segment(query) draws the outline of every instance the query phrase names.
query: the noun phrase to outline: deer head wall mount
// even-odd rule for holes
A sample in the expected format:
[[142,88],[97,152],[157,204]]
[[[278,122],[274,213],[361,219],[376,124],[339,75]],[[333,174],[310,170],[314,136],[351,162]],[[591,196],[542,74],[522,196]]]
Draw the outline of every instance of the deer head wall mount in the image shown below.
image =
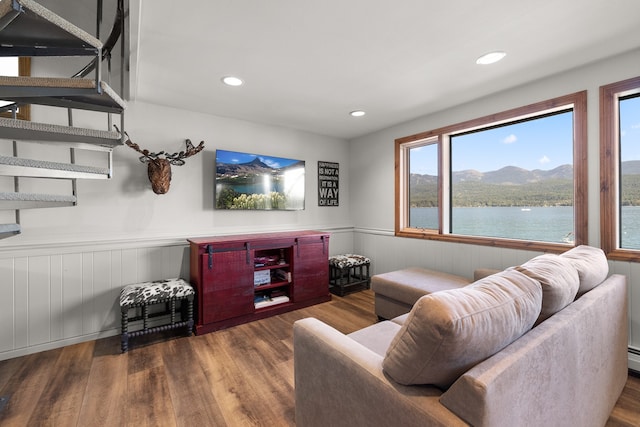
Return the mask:
[[139,158],[140,161],[147,164],[148,176],[151,183],[153,192],[157,194],[165,194],[169,191],[171,178],[172,174],[171,169],[171,165],[181,166],[185,164],[185,159],[199,153],[204,147],[204,140],[198,146],[194,146],[189,139],[186,139],[186,150],[170,154],[163,151],[157,153],[149,152],[149,150],[141,149],[137,144],[132,142],[128,134],[124,131],[124,135],[128,138],[125,144],[142,154]]

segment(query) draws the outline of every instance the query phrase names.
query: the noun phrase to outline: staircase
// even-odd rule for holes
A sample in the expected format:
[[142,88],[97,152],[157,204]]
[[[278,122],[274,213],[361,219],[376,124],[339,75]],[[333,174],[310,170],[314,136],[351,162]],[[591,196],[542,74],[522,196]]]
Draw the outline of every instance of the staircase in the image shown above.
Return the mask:
[[[0,118],[0,145],[10,141],[13,145],[13,156],[0,156],[0,176],[14,177],[14,192],[0,192],[0,210],[15,210],[15,223],[0,224],[0,239],[21,233],[20,209],[72,206],[77,204],[76,179],[110,179],[112,175],[112,150],[123,143],[123,135],[113,130],[112,114],[120,115],[120,129],[124,129],[124,111],[126,104],[114,90],[102,80],[101,62],[107,56],[123,29],[122,21],[124,14],[122,1],[118,1],[118,13],[113,31],[108,41],[108,47],[95,37],[48,10],[32,0],[0,0],[0,57],[26,57],[43,56],[56,57],[79,56],[93,57],[92,61],[78,77],[67,78],[51,77],[0,76],[0,99],[13,103],[4,109],[13,111],[13,118]],[[16,109],[20,106],[31,104],[68,109],[68,126],[34,122],[17,118]],[[69,161],[64,163],[19,157],[20,142],[48,144],[69,150]],[[37,178],[71,180],[71,194],[45,194],[20,192],[20,178]],[[106,121],[105,130],[73,127],[73,110],[82,110],[105,113]],[[102,167],[76,164],[76,150],[89,150],[104,153],[106,166]],[[95,68],[95,78],[82,78]],[[102,0],[98,0],[98,14],[101,15]]]

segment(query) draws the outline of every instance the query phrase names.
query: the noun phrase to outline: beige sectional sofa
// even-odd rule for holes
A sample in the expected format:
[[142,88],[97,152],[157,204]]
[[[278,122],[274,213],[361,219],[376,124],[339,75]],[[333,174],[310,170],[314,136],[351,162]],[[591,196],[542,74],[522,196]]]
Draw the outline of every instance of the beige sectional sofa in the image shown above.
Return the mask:
[[608,263],[600,249],[580,246],[562,255],[541,255],[523,264],[488,276],[468,285],[429,293],[417,299],[409,313],[346,335],[314,318],[302,319],[294,324],[296,419],[297,426],[546,426],[603,426],[624,386],[627,376],[627,279],[620,275],[608,275]]

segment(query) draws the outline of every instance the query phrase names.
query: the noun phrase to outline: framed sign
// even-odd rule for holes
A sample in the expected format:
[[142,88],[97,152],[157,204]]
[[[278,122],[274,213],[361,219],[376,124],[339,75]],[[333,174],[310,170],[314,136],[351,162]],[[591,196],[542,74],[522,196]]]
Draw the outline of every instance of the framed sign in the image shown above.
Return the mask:
[[331,162],[318,161],[318,206],[339,206],[339,163]]

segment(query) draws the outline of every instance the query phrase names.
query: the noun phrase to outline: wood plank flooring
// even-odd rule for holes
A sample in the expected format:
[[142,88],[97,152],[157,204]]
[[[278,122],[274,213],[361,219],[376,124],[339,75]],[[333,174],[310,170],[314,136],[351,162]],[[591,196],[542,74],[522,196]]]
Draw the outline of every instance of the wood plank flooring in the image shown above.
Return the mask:
[[[294,426],[294,397],[292,325],[295,320],[311,316],[316,317],[346,334],[375,323],[372,291],[363,291],[322,304],[205,335],[188,337],[137,337],[130,340],[131,348],[127,354],[120,354],[119,337],[111,337],[17,358],[0,361],[0,397],[8,400],[0,412],[0,426],[271,426]],[[640,426],[640,379],[631,375],[606,427]]]

